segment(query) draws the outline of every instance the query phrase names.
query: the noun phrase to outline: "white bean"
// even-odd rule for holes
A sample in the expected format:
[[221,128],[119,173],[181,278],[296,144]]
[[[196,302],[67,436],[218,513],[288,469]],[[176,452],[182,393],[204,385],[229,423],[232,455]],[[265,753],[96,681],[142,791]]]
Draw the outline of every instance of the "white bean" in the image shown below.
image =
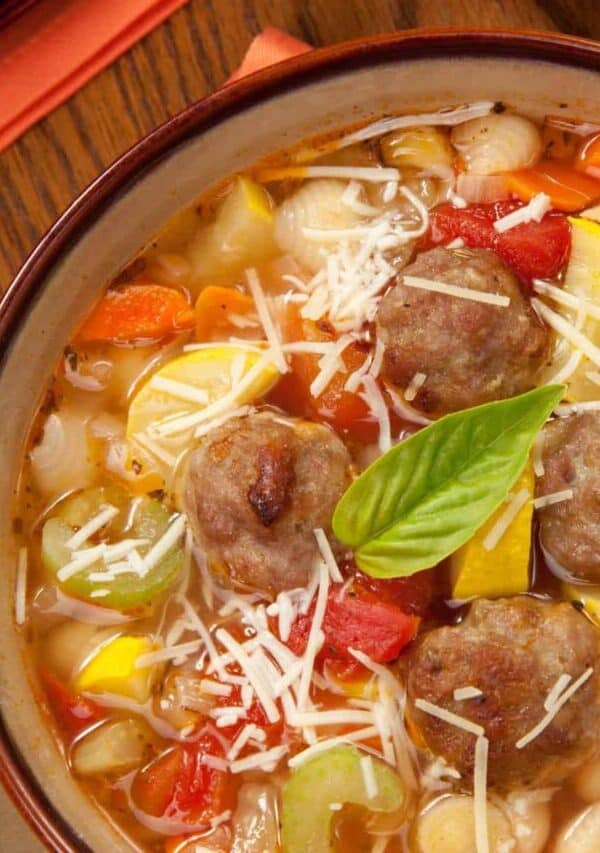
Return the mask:
[[560,834],[554,849],[554,853],[597,853],[600,849],[600,802],[587,807],[568,823]]
[[540,853],[547,841],[550,831],[551,820],[550,801],[553,791],[524,791],[509,794],[504,803],[504,809],[511,822],[514,835],[517,841],[517,847],[514,853]]
[[572,778],[572,785],[577,795],[587,803],[594,803],[600,801],[600,759],[597,759],[584,765],[576,772]]
[[[473,797],[464,795],[445,795],[433,801],[418,816],[414,830],[415,847],[418,853],[476,853]],[[489,802],[487,807],[489,846],[491,853],[516,853],[516,846],[507,817],[494,805]]]

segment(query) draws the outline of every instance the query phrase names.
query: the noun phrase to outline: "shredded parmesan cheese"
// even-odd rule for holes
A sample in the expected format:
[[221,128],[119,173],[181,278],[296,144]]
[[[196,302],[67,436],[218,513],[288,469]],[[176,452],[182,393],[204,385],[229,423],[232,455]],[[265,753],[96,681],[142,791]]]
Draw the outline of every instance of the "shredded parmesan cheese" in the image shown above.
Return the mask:
[[556,302],[566,307],[569,307],[579,312],[580,311],[589,316],[600,320],[600,305],[562,289],[546,281],[539,279],[534,279],[533,284],[534,290],[539,293],[547,296]]
[[91,536],[100,530],[120,512],[117,508],[109,504],[103,506],[99,513],[82,526],[79,531],[72,535],[65,544],[65,547],[72,551],[79,549]]
[[589,667],[576,681],[561,694],[539,723],[535,726],[526,734],[516,742],[516,748],[522,749],[539,736],[553,720],[563,706],[574,694],[593,674],[593,668]]
[[413,276],[404,275],[402,279],[405,286],[429,291],[500,307],[507,307],[510,303],[510,298],[505,295],[485,292],[446,283]]
[[171,395],[187,401],[205,405],[208,401],[208,393],[205,389],[197,388],[195,386],[180,382],[157,375],[150,380],[150,386]]
[[544,702],[544,709],[549,712],[573,678],[567,673],[563,673],[558,678],[556,682],[548,694]]
[[247,269],[245,274],[248,288],[254,300],[256,307],[258,316],[264,329],[265,335],[271,347],[274,361],[281,373],[286,373],[288,369],[287,363],[283,351],[279,333],[271,316],[266,297],[262,288],[258,274],[255,269]]
[[421,372],[417,372],[413,376],[404,392],[404,399],[410,402],[415,399],[420,389],[426,380],[427,376]]
[[554,412],[558,417],[563,417],[584,412],[595,411],[600,411],[600,401],[585,401],[585,402],[569,404],[562,404],[555,407]]
[[447,723],[475,735],[479,737],[485,734],[483,727],[463,717],[436,705],[426,700],[418,698],[415,701],[415,705],[418,709]]
[[573,489],[566,489],[557,492],[541,496],[533,500],[534,509],[540,509],[565,501],[571,500],[573,497]]
[[340,358],[343,351],[353,342],[354,338],[349,335],[343,335],[334,343],[330,344],[330,350],[318,361],[319,372],[310,385],[310,392],[313,397],[319,397],[326,389],[334,377],[339,371],[346,372],[345,364]]
[[540,430],[537,435],[533,445],[532,457],[534,473],[537,478],[542,477],[545,472],[543,461],[543,450],[545,437],[543,431]]
[[328,750],[337,745],[345,743],[355,743],[363,741],[367,741],[377,736],[378,732],[376,726],[368,726],[342,735],[318,741],[317,743],[296,754],[288,760],[288,765],[291,769],[300,765],[316,755]]
[[334,554],[328,539],[324,532],[321,528],[317,528],[313,531],[322,557],[326,564],[333,583],[343,583],[344,579],[340,571]]
[[393,168],[369,167],[335,166],[324,165],[320,166],[268,168],[261,169],[258,174],[258,179],[266,182],[293,179],[301,180],[309,178],[332,178],[383,183],[399,180],[400,176],[398,169]]
[[520,511],[525,505],[529,499],[529,491],[526,489],[522,489],[512,497],[508,505],[484,539],[482,544],[486,551],[493,551]]
[[253,664],[250,658],[240,644],[223,628],[219,628],[215,635],[218,640],[231,654],[240,666],[252,685],[260,702],[264,709],[270,723],[278,722],[280,715],[272,696],[269,684],[264,681],[261,674]]
[[184,658],[198,651],[201,645],[201,640],[194,640],[192,641],[146,653],[138,656],[134,665],[136,669],[153,666],[154,664],[179,658]]
[[476,849],[478,853],[489,853],[488,823],[487,816],[487,771],[489,740],[483,736],[479,736],[476,741],[475,748],[474,776],[473,781]]
[[541,317],[557,332],[565,338],[568,342],[581,351],[596,365],[600,367],[600,348],[590,341],[579,329],[559,314],[551,309],[537,298],[532,298],[531,303]]
[[392,445],[391,436],[391,426],[389,412],[384,397],[374,377],[368,374],[362,378],[362,383],[364,390],[360,395],[365,401],[369,407],[379,426],[379,437],[378,441],[380,450],[383,453],[390,449]]
[[298,712],[294,714],[291,722],[295,727],[312,726],[319,727],[333,725],[373,724],[374,720],[374,714],[370,711],[347,709],[341,709],[322,711],[312,711]]
[[382,339],[377,337],[371,364],[370,364],[368,372],[375,380],[379,375],[381,369],[385,352],[385,346]]
[[271,771],[289,750],[289,746],[285,745],[279,745],[263,752],[256,753],[245,758],[231,762],[229,769],[234,774],[241,773],[253,769],[261,769],[267,771]]
[[552,205],[550,197],[544,193],[538,193],[526,204],[494,222],[493,227],[497,233],[503,233],[517,226],[531,221],[540,222],[546,213],[551,209]]
[[366,755],[360,758],[360,767],[362,775],[365,791],[368,799],[372,799],[376,797],[379,792],[372,759],[370,755]]
[[262,355],[246,373],[237,385],[221,397],[201,410],[172,418],[167,418],[152,425],[148,428],[148,432],[159,438],[184,432],[204,422],[209,421],[229,411],[236,406],[241,395],[250,389],[267,365],[278,367],[276,354],[269,351],[261,351]]
[[147,571],[151,571],[177,543],[185,531],[186,521],[186,516],[180,513],[170,525],[166,531],[154,544],[144,557],[144,561]]
[[480,697],[484,694],[480,689],[474,686],[464,686],[466,687],[456,688],[453,693],[453,697],[455,701],[461,701]]
[[319,585],[315,609],[310,629],[306,648],[303,659],[304,668],[301,675],[300,682],[297,692],[297,705],[299,710],[304,710],[309,698],[309,689],[314,662],[323,642],[323,636],[321,628],[325,612],[329,587],[329,575],[327,567],[324,561],[319,561],[318,569]]
[[392,402],[395,413],[408,422],[415,423],[421,425],[427,425],[432,423],[432,421],[419,413],[406,402],[402,399],[392,386],[386,384],[386,391]]
[[15,620],[18,625],[22,625],[25,621],[26,615],[26,595],[27,585],[28,553],[26,547],[19,548],[17,563],[15,589]]
[[264,731],[254,724],[250,723],[243,728],[232,744],[227,754],[227,759],[230,761],[234,761],[238,756],[241,751],[248,743],[252,739],[258,735],[258,739],[264,740],[265,736]]

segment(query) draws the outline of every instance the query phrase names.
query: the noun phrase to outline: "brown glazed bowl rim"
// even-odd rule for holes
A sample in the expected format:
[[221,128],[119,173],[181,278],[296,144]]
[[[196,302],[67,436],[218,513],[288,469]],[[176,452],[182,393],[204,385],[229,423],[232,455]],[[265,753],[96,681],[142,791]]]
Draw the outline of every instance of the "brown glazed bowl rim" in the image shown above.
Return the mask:
[[[224,87],[192,105],[145,136],[112,164],[82,192],[41,239],[0,301],[0,360],[4,355],[14,334],[26,316],[28,306],[51,268],[119,192],[178,145],[255,104],[320,79],[388,62],[456,56],[516,58],[597,70],[600,65],[600,42],[546,32],[493,29],[444,28],[405,31],[356,40],[314,50],[258,72]],[[30,826],[49,849],[66,853],[78,853],[88,849],[52,805],[10,741],[2,719],[0,719],[0,780]]]

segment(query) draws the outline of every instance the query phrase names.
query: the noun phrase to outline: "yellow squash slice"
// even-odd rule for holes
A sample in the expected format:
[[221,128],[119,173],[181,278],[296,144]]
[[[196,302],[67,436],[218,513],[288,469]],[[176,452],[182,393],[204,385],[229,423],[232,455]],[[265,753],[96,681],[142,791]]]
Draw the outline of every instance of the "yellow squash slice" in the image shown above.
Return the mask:
[[138,659],[142,655],[153,651],[157,648],[149,637],[122,635],[110,641],[101,647],[83,667],[76,677],[75,686],[79,692],[108,693],[120,694],[143,704],[150,696],[152,686],[161,668],[159,665],[136,667]]
[[[568,217],[572,227],[572,243],[571,254],[562,290],[566,293],[593,304],[600,309],[600,223],[584,217]],[[600,368],[583,355],[576,370],[568,377],[566,397],[570,402],[580,402],[599,399],[600,393]],[[577,309],[551,304],[552,309],[560,313],[573,324],[580,325],[580,329],[593,344],[600,347],[600,319],[586,315],[582,322],[577,316]],[[560,368],[566,365],[574,350],[567,346],[543,377],[542,381],[552,380]]]
[[[180,457],[193,443],[195,430],[200,426],[216,422],[220,416],[251,403],[265,394],[277,379],[279,372],[271,362],[264,359],[260,351],[246,347],[214,345],[185,354],[167,363],[142,386],[130,405],[127,424],[127,437],[135,452],[135,459],[144,466],[148,465],[159,471],[166,479],[175,468]],[[192,416],[192,425],[185,430],[161,435],[156,430],[169,419],[186,418]],[[195,424],[194,417],[206,409],[207,418]],[[235,387],[240,387],[239,393],[231,395]],[[218,407],[219,401],[223,401],[222,411]],[[249,375],[251,371],[255,374],[253,380]]]
[[[528,500],[518,513],[495,547],[491,551],[486,549],[483,543],[501,515],[506,511],[506,504],[500,507],[466,544],[456,551],[451,558],[451,578],[453,598],[462,600],[477,597],[493,598],[525,592],[529,586],[529,567],[533,505]],[[529,462],[512,489],[514,494],[526,489],[532,498],[534,493],[534,475],[532,466]]]

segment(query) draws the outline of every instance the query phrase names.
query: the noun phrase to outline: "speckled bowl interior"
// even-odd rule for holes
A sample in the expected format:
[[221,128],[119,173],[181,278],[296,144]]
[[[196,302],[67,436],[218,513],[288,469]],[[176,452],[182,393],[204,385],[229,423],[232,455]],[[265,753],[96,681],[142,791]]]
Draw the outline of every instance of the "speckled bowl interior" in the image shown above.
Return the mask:
[[[2,715],[13,763],[8,778],[14,793],[20,787],[21,804],[31,815],[44,812],[45,836],[48,844],[48,825],[54,828],[54,849],[85,849],[83,842],[96,851],[123,851],[135,849],[86,798],[69,774],[56,743],[38,707],[22,655],[23,634],[13,626],[13,594],[16,558],[9,510],[18,478],[27,428],[61,352],[79,322],[108,280],[171,215],[220,178],[248,166],[257,158],[315,133],[386,112],[424,110],[483,98],[502,101],[534,117],[554,113],[600,120],[600,86],[597,72],[582,66],[575,50],[560,63],[531,58],[525,46],[506,52],[482,40],[478,51],[464,51],[459,38],[447,48],[425,43],[419,51],[405,51],[401,35],[364,55],[356,46],[346,62],[324,63],[309,73],[302,76],[294,69],[307,67],[301,62],[261,92],[256,83],[251,97],[230,95],[225,108],[214,110],[207,128],[206,109],[200,104],[196,116],[186,117],[186,140],[155,156],[150,140],[138,155],[138,174],[129,169],[125,186],[113,172],[111,196],[88,215],[86,225],[55,252],[60,233],[48,242],[34,271],[30,269],[18,285],[28,290],[28,303],[6,326],[0,384],[3,416],[0,420],[0,451],[1,455],[0,504],[4,509],[0,517],[0,696]],[[38,788],[44,791],[47,803],[40,797]]]

